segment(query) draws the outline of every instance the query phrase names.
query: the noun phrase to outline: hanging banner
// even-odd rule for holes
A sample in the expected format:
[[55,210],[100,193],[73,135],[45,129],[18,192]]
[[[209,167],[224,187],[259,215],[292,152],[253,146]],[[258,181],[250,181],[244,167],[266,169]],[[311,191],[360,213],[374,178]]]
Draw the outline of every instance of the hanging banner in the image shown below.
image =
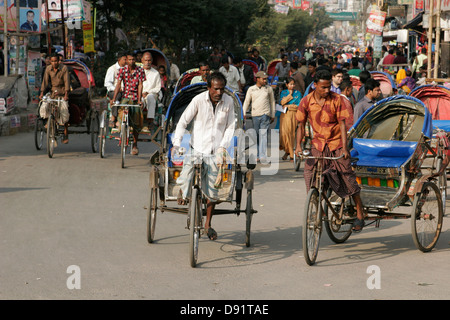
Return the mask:
[[[16,31],[17,29],[17,14],[15,4],[15,0],[7,0],[7,9],[6,13],[7,21],[7,25],[8,31]],[[0,30],[4,30],[5,8],[4,9],[5,0],[0,0]]]
[[377,9],[373,8],[370,13],[369,17],[366,23],[366,32],[369,33],[377,35],[382,35],[384,25],[386,17],[386,12],[381,11]]
[[[83,2],[82,0],[63,0],[64,12],[64,21],[81,21],[85,19],[84,15]],[[57,22],[61,22],[61,5],[60,0],[49,0],[49,22],[52,23]],[[46,6],[44,2],[41,9],[42,21],[45,26],[47,24],[46,11]]]
[[93,29],[93,25],[92,24],[83,22],[83,33],[84,49],[84,53],[95,52],[94,43]]

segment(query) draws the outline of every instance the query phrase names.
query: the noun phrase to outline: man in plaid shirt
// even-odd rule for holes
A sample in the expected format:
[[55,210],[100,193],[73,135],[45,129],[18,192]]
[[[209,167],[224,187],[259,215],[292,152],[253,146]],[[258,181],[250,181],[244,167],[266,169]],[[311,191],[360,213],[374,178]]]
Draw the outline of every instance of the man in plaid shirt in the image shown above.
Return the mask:
[[[141,102],[143,83],[146,79],[144,69],[136,65],[135,56],[131,53],[127,53],[127,62],[125,66],[118,71],[117,78],[117,82],[113,97],[111,100],[112,105],[121,89],[121,84],[123,81],[123,90],[121,104],[130,104],[142,106],[142,100]],[[139,134],[143,126],[143,114],[141,108],[129,108],[129,115],[130,123],[133,129],[133,148],[131,154],[136,156],[138,153],[137,142]],[[119,118],[122,118],[123,110],[119,110]]]

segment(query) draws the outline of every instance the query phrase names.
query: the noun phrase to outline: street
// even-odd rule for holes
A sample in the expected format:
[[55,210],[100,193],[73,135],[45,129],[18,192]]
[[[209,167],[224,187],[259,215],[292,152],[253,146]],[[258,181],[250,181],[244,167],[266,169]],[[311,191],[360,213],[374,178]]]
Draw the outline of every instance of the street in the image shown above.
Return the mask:
[[[301,240],[304,202],[306,196],[302,170],[294,172],[292,162],[280,160],[279,169],[275,175],[260,175],[261,164],[256,168],[253,207],[259,212],[252,217],[252,247],[245,248],[245,216],[225,215],[214,217],[212,223],[219,236],[215,242],[201,237],[198,268],[190,268],[188,254],[189,233],[186,227],[186,216],[173,213],[161,214],[157,216],[155,243],[149,244],[146,238],[147,209],[149,194],[149,157],[155,146],[149,143],[139,143],[140,153],[137,157],[127,154],[125,170],[120,167],[120,153],[116,141],[106,141],[106,159],[91,152],[89,135],[71,135],[69,145],[59,144],[52,159],[48,158],[45,147],[38,152],[35,147],[32,132],[0,138],[0,299],[145,299],[228,300],[381,299],[450,299],[450,218],[445,216],[441,235],[435,250],[425,254],[416,249],[412,239],[410,219],[382,221],[379,229],[369,225],[360,233],[352,236],[343,244],[334,244],[323,232],[316,266],[308,266],[303,257]],[[447,215],[450,210],[447,200]],[[231,204],[220,204],[225,208]]]

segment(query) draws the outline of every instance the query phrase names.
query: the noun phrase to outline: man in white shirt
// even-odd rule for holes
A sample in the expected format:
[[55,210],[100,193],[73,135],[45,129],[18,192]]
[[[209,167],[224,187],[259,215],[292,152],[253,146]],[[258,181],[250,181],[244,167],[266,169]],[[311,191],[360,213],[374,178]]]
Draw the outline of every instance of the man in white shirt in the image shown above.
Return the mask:
[[226,151],[233,137],[235,126],[234,103],[232,98],[224,93],[226,83],[226,79],[222,73],[214,72],[208,78],[207,84],[208,90],[199,94],[193,98],[181,116],[177,124],[173,141],[172,155],[179,150],[183,136],[188,125],[193,122],[190,141],[191,151],[184,158],[182,171],[177,181],[180,186],[180,194],[178,197],[178,203],[182,205],[186,204],[186,200],[190,191],[192,179],[194,173],[193,166],[193,160],[191,155],[200,154],[203,162],[202,191],[207,199],[207,215],[205,223],[205,229],[209,238],[214,241],[217,237],[217,234],[211,226],[211,221],[215,206],[215,204],[219,201],[218,190],[214,185],[218,174],[218,168],[215,159],[218,154],[221,157]]
[[228,57],[224,57],[222,60],[222,67],[219,68],[219,72],[221,72],[225,77],[227,81],[227,85],[231,90],[239,92],[241,87],[240,76],[238,69],[234,66],[229,64]]
[[[155,117],[155,111],[156,109],[158,96],[161,90],[161,78],[159,72],[152,67],[152,63],[153,59],[151,53],[147,51],[143,55],[141,60],[143,64],[144,71],[147,79],[143,83],[143,87],[142,96],[144,101],[147,108],[147,121],[149,126],[153,126],[153,121]],[[142,130],[144,132],[148,132],[149,128],[145,126]]]
[[[104,81],[104,86],[106,87],[107,91],[108,98],[111,99],[113,98],[114,92],[117,82],[116,77],[118,73],[120,68],[124,67],[126,65],[127,57],[125,53],[119,53],[117,57],[117,62],[113,65],[108,68]],[[117,106],[112,105],[111,108],[112,114],[110,120],[109,124],[111,128],[116,126],[116,119],[118,115]],[[121,93],[116,97],[120,101],[121,99]],[[123,85],[121,85],[121,86],[123,90]]]
[[243,107],[244,119],[247,111],[251,104],[251,113],[254,130],[256,131],[257,137],[257,161],[266,162],[267,154],[267,132],[271,123],[275,120],[275,100],[273,90],[271,86],[267,85],[267,80],[268,76],[266,72],[262,71],[258,71],[256,74],[256,84],[248,89]]

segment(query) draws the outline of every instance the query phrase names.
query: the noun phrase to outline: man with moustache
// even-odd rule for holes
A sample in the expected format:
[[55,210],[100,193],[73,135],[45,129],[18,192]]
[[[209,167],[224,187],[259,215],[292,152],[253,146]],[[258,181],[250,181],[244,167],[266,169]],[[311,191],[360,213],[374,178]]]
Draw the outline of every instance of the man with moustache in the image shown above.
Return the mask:
[[170,153],[173,155],[177,153],[180,147],[185,130],[191,122],[193,123],[190,141],[191,150],[188,151],[183,162],[183,168],[177,181],[180,186],[180,193],[178,196],[178,202],[181,206],[187,204],[187,200],[191,187],[191,183],[194,172],[193,155],[201,155],[203,168],[202,173],[202,180],[201,184],[203,193],[207,199],[207,215],[205,223],[205,229],[206,233],[211,241],[217,239],[217,233],[211,226],[211,221],[216,203],[219,201],[218,189],[215,185],[216,178],[218,175],[218,163],[216,163],[216,157],[224,154],[231,141],[234,134],[235,124],[234,106],[233,99],[229,96],[225,94],[226,78],[221,72],[214,72],[207,77],[207,91],[201,93],[193,98],[181,116],[177,124],[173,140],[173,147]]

